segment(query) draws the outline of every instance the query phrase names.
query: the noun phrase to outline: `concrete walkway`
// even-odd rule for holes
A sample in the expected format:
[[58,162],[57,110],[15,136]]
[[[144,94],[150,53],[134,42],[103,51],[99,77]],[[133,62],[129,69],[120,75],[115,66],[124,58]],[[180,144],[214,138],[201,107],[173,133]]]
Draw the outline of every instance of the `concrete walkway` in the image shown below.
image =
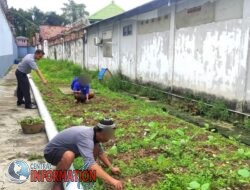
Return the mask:
[[[3,190],[50,190],[52,184],[48,183],[30,182],[29,180],[22,184],[9,183],[5,176],[5,170],[10,162],[16,160],[25,160],[30,166],[30,163],[39,162],[45,162],[43,158],[43,149],[47,142],[47,136],[44,132],[37,134],[31,135],[27,135],[23,134],[20,126],[17,122],[28,116],[38,116],[38,110],[28,110],[23,107],[16,107],[16,97],[14,97],[14,91],[16,87],[15,66],[13,66],[9,73],[5,77],[0,80],[0,136],[1,134],[0,143],[1,144],[0,151],[0,189]],[[38,158],[40,155],[40,160],[28,161],[29,158],[34,157]]]

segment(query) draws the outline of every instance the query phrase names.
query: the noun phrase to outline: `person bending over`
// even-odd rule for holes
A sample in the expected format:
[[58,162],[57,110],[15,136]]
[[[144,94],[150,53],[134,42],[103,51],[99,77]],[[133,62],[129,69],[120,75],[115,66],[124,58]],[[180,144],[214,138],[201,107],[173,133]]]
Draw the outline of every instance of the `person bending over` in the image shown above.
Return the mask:
[[40,71],[37,66],[36,61],[40,60],[44,55],[44,54],[43,50],[37,50],[36,49],[35,54],[30,54],[26,55],[18,65],[18,66],[15,73],[17,80],[17,106],[22,106],[20,105],[25,104],[25,108],[28,109],[35,109],[37,108],[36,105],[32,104],[31,100],[30,91],[30,86],[27,74],[31,73],[31,70],[35,70],[37,74],[40,78],[44,84],[47,84],[47,80],[45,79]]
[[73,90],[76,103],[82,103],[89,102],[90,99],[94,97],[94,94],[91,92],[90,91],[89,81],[87,77],[81,76],[79,76],[72,81],[71,88]]
[[[53,165],[55,165],[57,170],[68,170],[76,157],[81,156],[84,158],[84,164],[88,170],[92,170],[96,171],[96,175],[107,183],[113,185],[116,190],[122,190],[123,186],[122,182],[112,177],[102,169],[102,167],[96,163],[95,158],[99,158],[103,162],[105,166],[109,167],[114,174],[120,174],[120,169],[116,167],[113,167],[107,156],[105,154],[100,144],[101,143],[107,142],[113,137],[114,133],[115,125],[113,121],[109,119],[103,119],[93,128],[84,126],[77,126],[66,129],[61,132],[54,137],[46,146],[44,152],[44,156],[47,162]],[[62,190],[62,182],[56,182],[53,187],[53,190]]]

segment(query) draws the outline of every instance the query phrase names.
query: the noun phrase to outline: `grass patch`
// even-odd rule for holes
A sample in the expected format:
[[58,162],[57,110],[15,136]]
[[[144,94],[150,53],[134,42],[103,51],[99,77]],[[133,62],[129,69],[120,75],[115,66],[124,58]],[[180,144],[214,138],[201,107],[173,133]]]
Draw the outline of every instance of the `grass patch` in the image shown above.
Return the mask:
[[43,155],[39,155],[35,153],[33,153],[29,155],[28,158],[29,161],[40,160],[42,160],[44,158]]
[[[49,82],[48,86],[43,86],[34,74],[35,81],[41,92],[58,130],[62,130],[75,124],[93,126],[101,118],[105,116],[112,117],[116,121],[118,128],[115,133],[116,138],[110,142],[103,145],[115,165],[121,168],[123,175],[115,177],[124,181],[126,185],[126,189],[133,190],[152,189],[150,190],[167,189],[181,190],[186,189],[205,189],[240,188],[247,189],[250,182],[250,178],[247,177],[250,166],[250,148],[232,139],[227,139],[218,134],[212,133],[186,122],[163,111],[161,103],[146,103],[142,100],[133,98],[133,97],[119,93],[120,81],[112,79],[114,82],[100,83],[97,78],[97,72],[82,71],[79,66],[67,62],[59,61],[43,60],[38,64],[40,68]],[[73,96],[62,94],[57,87],[62,86],[69,86],[72,79],[81,72],[85,72],[92,77],[91,87],[99,92],[93,100],[88,104],[79,104],[75,105]],[[83,160],[77,158],[74,164],[76,168],[81,168]],[[96,189],[105,189],[106,185],[99,181]],[[131,86],[126,86],[126,89],[139,90]],[[221,112],[222,108],[218,106],[220,109],[213,110]],[[145,91],[142,93],[149,93]]]

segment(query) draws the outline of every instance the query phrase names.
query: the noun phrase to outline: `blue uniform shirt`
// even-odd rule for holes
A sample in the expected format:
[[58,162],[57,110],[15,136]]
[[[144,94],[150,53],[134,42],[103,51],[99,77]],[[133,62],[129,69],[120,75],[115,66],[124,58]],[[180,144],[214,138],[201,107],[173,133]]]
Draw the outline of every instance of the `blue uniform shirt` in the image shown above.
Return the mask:
[[73,86],[73,91],[81,91],[83,95],[85,95],[89,94],[89,89],[90,89],[89,85],[82,85],[77,81],[76,81]]

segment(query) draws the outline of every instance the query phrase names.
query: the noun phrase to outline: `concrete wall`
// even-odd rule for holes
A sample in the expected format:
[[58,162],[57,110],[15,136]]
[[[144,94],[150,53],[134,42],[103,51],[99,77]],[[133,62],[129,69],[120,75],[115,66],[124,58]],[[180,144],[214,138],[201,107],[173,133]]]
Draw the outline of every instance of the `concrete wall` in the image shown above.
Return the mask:
[[17,57],[17,53],[16,44],[6,18],[1,6],[0,7],[0,45],[0,77],[4,76],[4,75],[12,64],[14,63],[14,59]]
[[[136,79],[137,73],[137,24],[136,19],[135,17],[123,21],[121,22],[120,35],[121,35],[120,40],[120,57],[119,59],[120,65],[119,65],[121,73],[126,76],[130,77],[132,79]],[[128,25],[132,25],[132,35],[127,36],[123,36],[123,27],[128,26]]]
[[35,47],[29,46],[19,46],[17,47],[18,53],[18,58],[22,58],[26,56],[28,54],[33,54],[35,51]]
[[[151,11],[128,18],[112,22],[106,21],[87,28],[87,38],[84,51],[85,55],[85,60],[82,64],[89,69],[94,70],[106,67],[114,73],[119,72],[132,79],[136,79],[142,82],[150,82],[166,88],[177,89],[189,89],[195,93],[199,92],[224,98],[228,100],[236,100],[239,102],[250,101],[250,48],[249,43],[250,21],[250,0],[184,0],[175,5],[167,5]],[[124,35],[123,30],[127,25],[132,25],[132,33],[129,35]],[[98,46],[93,43],[96,36],[103,40],[103,44]],[[57,57],[61,57],[62,45],[53,48],[57,50]],[[70,53],[66,59],[75,60]],[[74,45],[68,45],[65,49],[69,48],[74,49]]]
[[[249,0],[217,0],[213,1],[207,0],[190,0],[188,1],[183,1],[174,7],[165,6],[158,9],[113,23],[105,23],[105,27],[97,25],[88,30],[88,41],[87,45],[88,49],[86,56],[87,67],[91,69],[98,69],[101,67],[107,67],[114,72],[119,71],[132,79],[136,79],[145,82],[152,82],[164,87],[181,88],[191,89],[194,92],[201,92],[232,100],[236,100],[241,101],[250,99],[250,88],[249,95],[245,95],[248,87],[245,87],[248,76],[246,73],[247,65],[249,30],[247,18],[250,14],[246,6],[250,6]],[[109,58],[103,57],[102,52],[103,46],[94,46],[93,38],[97,36],[102,37],[100,34],[104,32],[107,28],[111,28],[113,33],[112,41],[113,47],[113,57]],[[133,26],[133,34],[128,36],[123,36],[123,27],[130,24]],[[171,9],[175,13],[171,15]]]
[[44,48],[47,52],[48,57],[53,59],[62,60],[66,60],[71,61],[84,67],[85,53],[83,52],[85,52],[84,48],[85,48],[83,39],[78,39],[74,41],[63,42],[63,43],[50,46],[48,46],[45,44]]
[[248,36],[245,36],[242,30],[242,19],[238,20],[233,20],[213,23],[199,26],[180,29],[176,32],[175,53],[174,85],[175,87],[186,88],[196,91],[204,92],[209,94],[212,93],[218,96],[223,96],[229,99],[236,99],[240,98],[241,87],[237,84],[244,78],[246,66],[246,59],[243,48],[248,41]]

